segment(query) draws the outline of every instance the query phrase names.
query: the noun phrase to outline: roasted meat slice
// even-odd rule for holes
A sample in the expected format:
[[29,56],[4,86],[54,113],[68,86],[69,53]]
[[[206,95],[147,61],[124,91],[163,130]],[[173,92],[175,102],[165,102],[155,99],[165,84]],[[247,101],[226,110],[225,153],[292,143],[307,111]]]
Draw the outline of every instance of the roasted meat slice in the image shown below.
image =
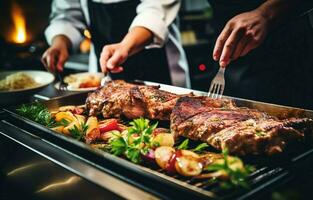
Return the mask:
[[279,121],[274,119],[268,119],[260,120],[250,120],[238,123],[235,125],[222,130],[215,134],[208,137],[207,142],[214,147],[221,150],[227,148],[230,153],[239,155],[256,154],[262,154],[264,153],[270,155],[282,152],[288,144],[304,138],[305,130],[299,127],[312,127],[312,119],[291,119],[283,121]]
[[271,117],[266,114],[258,111],[245,108],[240,108],[236,107],[233,101],[225,99],[213,99],[206,97],[183,97],[178,100],[176,105],[173,110],[171,117],[171,129],[176,136],[184,136],[195,140],[199,140],[206,141],[209,136],[218,132],[223,129],[233,125],[241,121],[244,121],[250,119],[269,118]]
[[200,140],[205,142],[220,150],[227,148],[233,154],[241,155],[252,154],[274,154],[282,151],[289,142],[304,138],[305,126],[312,131],[312,125],[313,123],[311,119],[290,119],[281,121],[262,112],[252,109],[236,107],[232,101],[220,99],[211,99],[207,97],[182,97],[177,102],[171,115],[171,129],[175,136],[182,136],[196,140]]
[[89,94],[86,102],[86,106],[89,111],[89,115],[98,115],[101,113],[105,118],[125,116],[127,118],[132,119],[142,117],[146,117],[150,119],[166,120],[170,120],[170,115],[175,105],[177,100],[180,96],[172,93],[160,90],[158,86],[150,86],[130,84],[120,80],[116,80],[111,82],[105,86],[92,93]]
[[129,100],[129,90],[135,86],[135,85],[124,82],[126,81],[118,80],[117,80],[109,82],[105,87],[100,88],[93,92],[88,94],[88,96],[86,100],[86,107],[89,111],[89,115],[93,115],[93,116],[101,114],[102,110],[106,110],[106,114],[109,118],[109,116],[114,117],[119,117],[122,110],[122,106],[124,105],[124,102]]

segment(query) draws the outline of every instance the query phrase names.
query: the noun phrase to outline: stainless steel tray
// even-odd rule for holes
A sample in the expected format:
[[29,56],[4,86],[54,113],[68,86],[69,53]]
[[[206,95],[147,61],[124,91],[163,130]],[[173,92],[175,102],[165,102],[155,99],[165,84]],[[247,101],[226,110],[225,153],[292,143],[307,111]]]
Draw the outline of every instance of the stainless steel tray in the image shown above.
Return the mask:
[[[7,123],[13,124],[33,134],[37,137],[48,141],[57,146],[81,158],[82,162],[86,162],[90,163],[97,168],[113,176],[147,192],[158,198],[166,198],[170,199],[178,197],[204,199],[231,199],[235,198],[242,199],[251,198],[263,191],[278,184],[283,182],[296,168],[306,166],[306,161],[313,159],[313,148],[309,145],[305,145],[301,148],[284,158],[283,162],[279,161],[273,166],[267,162],[268,158],[256,158],[257,162],[261,164],[257,171],[251,176],[253,184],[250,190],[242,190],[234,191],[220,195],[216,195],[216,189],[197,187],[188,180],[181,178],[175,178],[144,166],[136,165],[128,161],[105,152],[92,148],[86,144],[69,137],[64,136],[34,122],[20,116],[16,113],[15,108],[5,109],[7,115]],[[293,117],[306,117],[313,118],[313,111],[247,100],[229,97],[225,97],[233,99],[238,106],[253,108],[263,111],[280,118]],[[50,110],[54,110],[63,105],[80,105],[84,103],[88,93],[77,94],[53,99],[43,102]],[[159,89],[179,94],[183,94],[192,92],[196,95],[207,95],[203,92],[145,81],[144,84],[149,85],[161,85]],[[85,172],[80,175],[92,182],[96,182],[95,177],[91,177]],[[149,195],[143,196],[138,195],[142,199],[147,199],[151,198]],[[120,169],[110,169],[110,165],[120,167]]]

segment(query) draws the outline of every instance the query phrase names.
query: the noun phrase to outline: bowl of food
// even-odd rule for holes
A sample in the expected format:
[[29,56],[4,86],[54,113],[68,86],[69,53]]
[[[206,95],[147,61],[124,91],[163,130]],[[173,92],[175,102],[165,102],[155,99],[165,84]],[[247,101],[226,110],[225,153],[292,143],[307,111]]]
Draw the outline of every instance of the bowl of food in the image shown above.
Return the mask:
[[[100,88],[101,80],[103,77],[104,76],[103,73],[94,73],[84,72],[82,73],[71,74],[69,75],[64,77],[64,82],[68,84],[67,89],[67,90],[72,91],[91,91],[97,89],[99,86]],[[60,84],[58,81],[55,85],[55,88],[58,89]]]
[[18,103],[24,101],[28,101],[31,96],[45,87],[54,81],[54,77],[51,73],[43,71],[27,70],[21,71],[4,71],[0,72],[0,104],[1,106],[5,105]]

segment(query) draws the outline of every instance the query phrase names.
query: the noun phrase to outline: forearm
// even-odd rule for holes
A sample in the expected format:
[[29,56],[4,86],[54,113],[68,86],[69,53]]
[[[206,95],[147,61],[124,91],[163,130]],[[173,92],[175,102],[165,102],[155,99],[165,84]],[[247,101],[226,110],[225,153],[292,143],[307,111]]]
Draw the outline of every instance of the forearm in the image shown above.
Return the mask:
[[152,42],[153,34],[151,31],[143,27],[139,27],[139,26],[131,29],[122,41],[122,43],[128,50],[129,55],[132,55],[138,52],[144,48],[147,45]]

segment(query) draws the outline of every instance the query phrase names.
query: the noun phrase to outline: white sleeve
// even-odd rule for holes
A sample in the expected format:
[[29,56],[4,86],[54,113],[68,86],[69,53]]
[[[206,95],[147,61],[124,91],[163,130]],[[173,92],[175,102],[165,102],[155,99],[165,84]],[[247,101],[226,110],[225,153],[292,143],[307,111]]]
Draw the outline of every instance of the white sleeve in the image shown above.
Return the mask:
[[50,17],[50,22],[49,26],[45,29],[45,35],[48,43],[51,45],[53,38],[57,35],[61,34],[67,36],[70,40],[72,44],[73,50],[77,50],[82,39],[83,39],[82,32],[86,27],[85,19],[81,7],[80,0],[53,0],[52,5],[52,9]]
[[180,0],[141,0],[141,3],[137,7],[137,15],[134,19],[130,27],[131,30],[134,27],[139,26],[144,27],[150,30],[154,35],[153,44],[150,44],[149,47],[158,47],[163,46],[168,37],[169,32],[168,29],[169,25],[173,22],[176,17],[180,7]]

